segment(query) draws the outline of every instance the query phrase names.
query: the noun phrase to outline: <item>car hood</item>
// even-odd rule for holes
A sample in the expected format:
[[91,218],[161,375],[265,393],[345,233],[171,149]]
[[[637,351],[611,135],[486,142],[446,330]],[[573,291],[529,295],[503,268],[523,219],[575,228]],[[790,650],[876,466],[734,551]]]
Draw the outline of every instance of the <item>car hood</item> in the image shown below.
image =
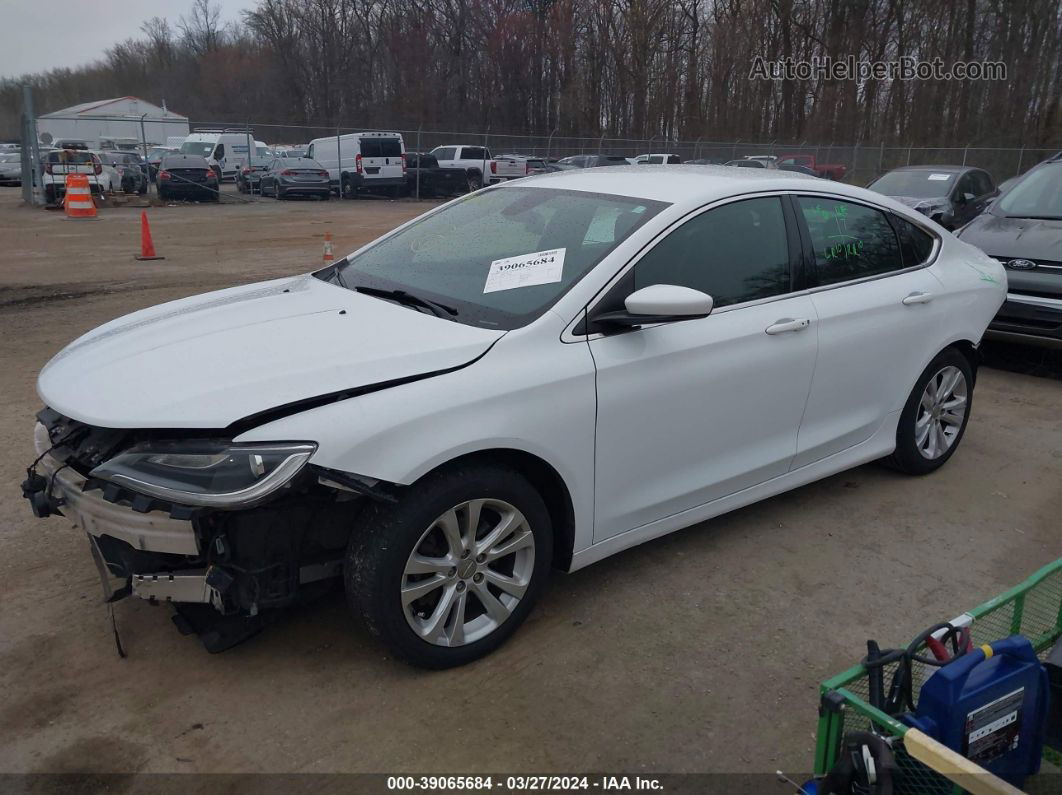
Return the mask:
[[175,428],[220,429],[257,413],[321,396],[460,367],[482,355],[505,332],[472,327],[332,285],[309,275],[228,289],[168,303],[116,319],[75,340],[49,362],[39,376],[38,391],[47,406],[80,422],[111,428]]
[[959,237],[966,242],[976,246],[992,257],[1004,259],[1021,258],[1036,260],[1062,261],[1062,220],[1039,220],[1005,217],[986,213],[976,218],[960,231]]

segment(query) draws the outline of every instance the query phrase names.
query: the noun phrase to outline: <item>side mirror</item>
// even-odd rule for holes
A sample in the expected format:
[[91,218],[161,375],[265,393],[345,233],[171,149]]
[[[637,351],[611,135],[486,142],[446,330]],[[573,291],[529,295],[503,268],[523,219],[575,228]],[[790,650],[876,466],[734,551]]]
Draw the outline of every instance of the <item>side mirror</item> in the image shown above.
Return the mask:
[[624,303],[626,309],[600,314],[593,318],[594,323],[628,328],[651,324],[673,322],[709,316],[713,308],[713,301],[712,297],[700,291],[678,285],[658,284],[648,286],[629,294]]

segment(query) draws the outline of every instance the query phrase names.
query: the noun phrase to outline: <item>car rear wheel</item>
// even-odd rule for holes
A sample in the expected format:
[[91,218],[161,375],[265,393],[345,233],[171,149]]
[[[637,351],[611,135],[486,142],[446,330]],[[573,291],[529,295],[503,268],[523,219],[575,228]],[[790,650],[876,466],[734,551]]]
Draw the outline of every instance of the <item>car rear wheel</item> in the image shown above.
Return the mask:
[[974,380],[972,367],[966,357],[955,348],[948,348],[936,356],[918,379],[901,414],[897,429],[896,450],[886,461],[890,466],[909,474],[920,475],[935,471],[953,455],[963,437],[969,418],[972,403]]
[[374,503],[351,539],[344,570],[349,605],[391,650],[411,664],[429,668],[445,668],[468,663],[498,648],[523,622],[538,597],[548,573],[552,552],[552,530],[548,511],[541,497],[521,474],[506,468],[467,466],[437,473],[409,488],[397,503]]
[[471,192],[475,191],[481,188],[483,183],[481,174],[478,172],[469,172],[467,180],[468,191]]

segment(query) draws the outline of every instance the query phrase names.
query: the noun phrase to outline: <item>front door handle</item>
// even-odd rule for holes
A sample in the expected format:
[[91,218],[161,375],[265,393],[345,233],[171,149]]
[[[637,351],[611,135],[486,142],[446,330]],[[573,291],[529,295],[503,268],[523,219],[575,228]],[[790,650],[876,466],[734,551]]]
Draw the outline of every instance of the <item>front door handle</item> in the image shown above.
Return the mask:
[[809,327],[810,323],[810,319],[797,319],[785,318],[777,321],[764,330],[769,335],[775,335],[784,333],[801,331]]
[[907,305],[926,304],[933,300],[933,296],[931,293],[916,291],[902,299],[902,304]]

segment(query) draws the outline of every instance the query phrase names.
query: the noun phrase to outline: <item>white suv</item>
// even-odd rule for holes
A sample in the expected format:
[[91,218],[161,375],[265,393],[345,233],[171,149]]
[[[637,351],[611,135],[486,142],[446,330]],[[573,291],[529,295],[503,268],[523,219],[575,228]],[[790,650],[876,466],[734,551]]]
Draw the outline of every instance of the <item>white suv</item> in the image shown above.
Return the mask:
[[42,183],[44,188],[46,200],[50,203],[57,201],[66,194],[66,177],[70,174],[82,174],[88,177],[90,189],[96,194],[113,192],[121,184],[121,179],[114,167],[103,163],[97,153],[78,149],[58,149],[47,153],[42,159],[44,173]]

